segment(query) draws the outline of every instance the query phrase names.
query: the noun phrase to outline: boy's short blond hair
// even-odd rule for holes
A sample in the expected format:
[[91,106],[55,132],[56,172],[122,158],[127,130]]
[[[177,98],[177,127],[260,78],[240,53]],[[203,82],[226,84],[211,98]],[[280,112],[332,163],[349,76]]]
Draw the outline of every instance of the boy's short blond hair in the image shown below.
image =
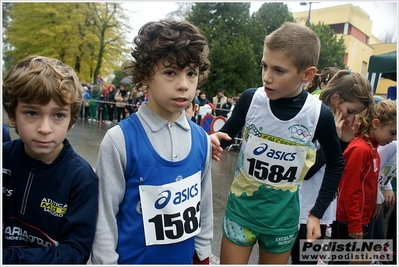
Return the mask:
[[[9,118],[15,119],[15,112],[18,102],[46,105],[53,99],[58,105],[62,106],[71,105],[71,120],[68,129],[69,131],[77,119],[80,111],[82,100],[82,86],[74,70],[69,66],[57,59],[33,55],[25,58],[13,66],[4,79],[3,84],[3,106]],[[10,127],[17,127],[15,125],[10,124]]]
[[272,51],[281,51],[291,58],[295,67],[296,67],[298,73],[307,69],[307,68],[312,66],[317,67],[320,51],[320,41],[316,34],[308,27],[292,22],[286,22],[279,28],[266,36],[264,44],[266,48]]

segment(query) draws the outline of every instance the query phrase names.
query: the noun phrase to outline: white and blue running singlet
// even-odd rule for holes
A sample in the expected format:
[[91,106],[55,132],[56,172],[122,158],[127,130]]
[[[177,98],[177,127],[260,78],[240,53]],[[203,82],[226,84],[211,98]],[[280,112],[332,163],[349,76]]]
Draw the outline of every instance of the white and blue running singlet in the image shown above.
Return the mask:
[[193,142],[189,155],[183,160],[176,162],[167,161],[158,154],[151,144],[136,114],[133,114],[120,123],[126,141],[127,166],[125,175],[126,179],[126,193],[122,202],[117,216],[118,236],[117,251],[119,255],[118,264],[191,264],[195,251],[194,237],[200,232],[201,175],[205,165],[208,144],[206,133],[190,121]]

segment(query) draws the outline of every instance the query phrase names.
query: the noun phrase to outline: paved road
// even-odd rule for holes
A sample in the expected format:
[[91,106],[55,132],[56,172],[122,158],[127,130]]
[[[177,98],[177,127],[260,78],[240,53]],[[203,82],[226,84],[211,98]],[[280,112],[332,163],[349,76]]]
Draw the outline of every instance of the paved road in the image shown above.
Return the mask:
[[[222,234],[221,225],[227,198],[230,187],[233,177],[234,170],[237,159],[238,153],[233,151],[224,151],[221,157],[221,161],[217,162],[213,161],[212,165],[213,187],[214,219],[214,239],[212,245],[212,251],[211,264],[219,264],[219,260],[220,246]],[[67,137],[76,152],[84,158],[95,168],[100,144],[107,130],[113,126],[111,125],[98,124],[82,120],[78,120],[73,128],[68,132]],[[256,245],[249,262],[251,264],[257,264],[258,256],[258,248]],[[10,131],[13,139],[18,138],[18,136],[12,128]],[[9,122],[4,112],[3,112],[3,122]]]

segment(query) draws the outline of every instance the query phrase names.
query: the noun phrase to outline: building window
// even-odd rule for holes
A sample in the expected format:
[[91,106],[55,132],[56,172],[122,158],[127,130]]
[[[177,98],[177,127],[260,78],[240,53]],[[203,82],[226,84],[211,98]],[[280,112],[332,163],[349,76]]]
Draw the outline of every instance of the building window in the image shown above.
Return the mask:
[[365,76],[367,75],[367,62],[363,61],[362,60],[362,65],[361,74]]

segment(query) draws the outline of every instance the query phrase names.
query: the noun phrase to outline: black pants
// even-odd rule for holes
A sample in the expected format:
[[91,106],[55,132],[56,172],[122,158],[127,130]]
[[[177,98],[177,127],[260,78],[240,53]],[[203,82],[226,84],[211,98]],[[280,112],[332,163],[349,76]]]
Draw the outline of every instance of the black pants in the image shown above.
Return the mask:
[[397,210],[397,203],[395,200],[395,204],[393,209],[388,219],[387,226],[387,230],[386,239],[392,239],[393,241],[393,246],[392,250],[396,253],[393,256],[393,262],[392,264],[396,265],[397,263],[397,254],[396,256],[397,250],[397,243],[396,239],[397,225],[396,208]]
[[113,105],[108,105],[108,120],[112,122],[114,119],[115,106]]
[[120,122],[121,118],[121,114],[122,116],[122,120],[126,118],[125,107],[116,107],[117,113],[117,122]]
[[[300,228],[298,233],[297,238],[294,243],[294,245],[291,251],[291,258],[292,264],[293,264],[316,265],[318,261],[317,260],[311,261],[301,261],[300,258],[300,240],[302,239],[306,240],[307,230],[307,225],[305,224],[300,224]],[[322,240],[325,238],[326,226],[327,225],[320,225],[321,231],[321,237],[317,240]]]
[[[333,240],[347,239],[351,239],[353,238],[349,236],[348,228],[348,224],[337,221],[334,221],[332,225],[332,234],[331,238],[333,242]],[[368,225],[363,225],[362,227],[363,235],[363,239],[367,239],[368,233]],[[330,261],[329,264],[334,265],[334,264],[343,265],[347,265],[351,262],[349,261],[335,261],[337,262]]]

